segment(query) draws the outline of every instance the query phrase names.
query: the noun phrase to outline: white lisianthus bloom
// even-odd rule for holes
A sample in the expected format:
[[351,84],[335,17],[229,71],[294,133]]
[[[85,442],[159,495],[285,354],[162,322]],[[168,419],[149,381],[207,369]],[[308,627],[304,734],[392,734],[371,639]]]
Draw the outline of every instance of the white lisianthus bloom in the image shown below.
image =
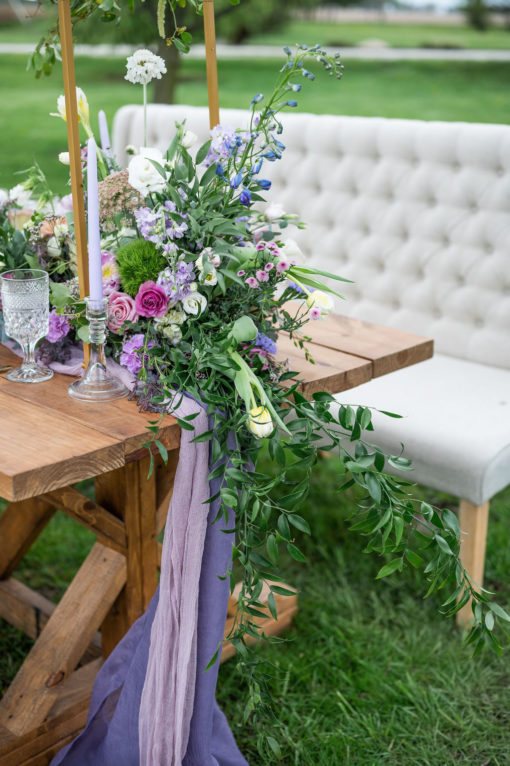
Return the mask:
[[58,156],[58,161],[65,165],[69,165],[70,163],[70,157],[69,152],[60,152]]
[[145,49],[140,49],[127,58],[126,66],[127,71],[125,79],[134,84],[139,84],[146,85],[154,79],[161,79],[162,75],[166,73],[167,69],[164,60],[149,50]]
[[264,215],[265,219],[268,221],[281,218],[285,215],[285,211],[282,204],[277,202],[273,202],[268,204],[265,210]]
[[321,317],[323,318],[329,314],[333,310],[334,306],[332,297],[328,294],[317,289],[315,292],[309,294],[307,298],[307,304],[310,309],[319,309],[321,313]]
[[172,345],[176,346],[181,341],[182,337],[182,332],[180,328],[177,324],[169,324],[164,326],[162,330],[162,334]]
[[284,255],[285,259],[298,263],[302,263],[305,261],[305,257],[303,253],[294,239],[289,238],[285,243],[280,249],[280,252]]
[[182,306],[185,312],[189,314],[195,315],[199,315],[203,313],[206,309],[207,305],[207,301],[205,297],[201,294],[197,292],[192,292],[186,297],[182,300]]
[[35,203],[31,199],[31,191],[25,188],[24,184],[18,184],[9,190],[9,200],[17,205],[22,208],[27,208],[31,206],[35,207]]
[[218,281],[216,269],[212,268],[208,273],[204,275],[202,271],[201,279],[202,283],[206,285],[212,286],[216,285]]
[[198,136],[193,132],[189,130],[184,130],[180,143],[183,148],[188,149],[192,147],[198,140]]
[[61,252],[61,248],[57,238],[55,236],[51,236],[48,240],[47,245],[47,253],[52,257],[56,257],[60,256]]
[[150,160],[153,160],[164,166],[165,161],[161,152],[154,148],[142,147],[139,154],[135,155],[130,161],[128,167],[128,183],[145,197],[151,192],[162,192],[165,186],[165,180]]
[[218,268],[220,264],[221,260],[220,256],[218,254],[214,253],[211,247],[207,247],[202,250],[199,256],[195,262],[196,266],[201,273],[204,269],[204,256],[211,263],[213,267]]
[[256,437],[261,438],[267,437],[274,431],[274,424],[269,410],[264,407],[261,406],[250,409],[248,423],[248,428]]

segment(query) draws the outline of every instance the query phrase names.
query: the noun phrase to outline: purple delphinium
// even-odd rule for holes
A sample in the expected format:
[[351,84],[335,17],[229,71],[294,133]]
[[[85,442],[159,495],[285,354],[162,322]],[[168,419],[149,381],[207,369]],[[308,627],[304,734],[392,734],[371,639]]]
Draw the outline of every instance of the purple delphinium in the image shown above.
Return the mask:
[[239,202],[245,206],[249,206],[251,203],[251,192],[247,189],[243,189],[239,197]]
[[45,339],[52,343],[60,342],[68,333],[70,329],[70,323],[67,316],[57,314],[56,310],[54,308],[49,315],[49,329]]
[[[120,364],[124,366],[132,373],[136,375],[142,369],[142,357],[139,352],[145,345],[145,337],[143,333],[139,333],[134,335],[123,343],[122,352],[120,356]],[[149,341],[147,348],[154,346],[154,341]]]
[[257,336],[255,340],[255,347],[261,348],[265,351],[270,354],[276,354],[277,350],[277,346],[275,342],[270,338],[262,333],[258,332]]
[[304,292],[303,288],[294,282],[290,281],[289,280],[288,286],[294,290],[299,293],[304,293]]

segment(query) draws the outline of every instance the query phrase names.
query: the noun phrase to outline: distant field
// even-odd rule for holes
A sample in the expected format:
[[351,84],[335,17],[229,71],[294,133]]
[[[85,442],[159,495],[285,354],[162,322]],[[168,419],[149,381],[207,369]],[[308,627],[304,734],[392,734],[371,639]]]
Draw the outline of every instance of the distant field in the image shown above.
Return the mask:
[[440,25],[400,24],[390,22],[372,23],[349,23],[292,21],[281,30],[265,33],[252,39],[251,43],[286,44],[298,42],[312,43],[319,42],[323,45],[358,45],[364,41],[376,39],[396,47],[444,47],[486,49],[510,49],[510,32],[502,28],[492,28],[483,33],[466,26],[453,27]]
[[[250,43],[283,45],[298,42],[311,43],[319,42],[324,45],[356,46],[367,40],[377,39],[396,47],[442,47],[486,49],[510,49],[510,31],[500,27],[495,27],[481,33],[467,26],[449,26],[438,24],[403,24],[391,22],[367,23],[310,22],[297,20],[288,22],[282,29],[266,32],[250,39]],[[23,25],[19,23],[3,24],[0,28],[0,42],[26,42],[37,41],[51,23],[51,16],[49,21],[38,19]],[[100,34],[100,40],[104,43],[104,34]]]
[[[300,110],[309,112],[425,119],[510,123],[510,102],[508,98],[508,84],[510,80],[510,64],[433,62],[384,62],[352,61],[347,64],[344,77],[341,83],[320,76],[300,93]],[[56,70],[52,77],[36,80],[31,72],[25,72],[25,57],[2,55],[0,59],[0,95],[2,103],[9,106],[0,111],[0,128],[4,148],[0,155],[0,187],[11,186],[19,181],[14,172],[27,168],[37,157],[54,189],[64,192],[67,172],[57,161],[58,153],[66,149],[66,127],[61,120],[49,116],[62,89],[60,72]],[[110,121],[121,104],[140,101],[141,92],[123,79],[124,64],[122,60],[99,60],[79,58],[77,62],[77,80],[88,96],[93,116],[103,107]],[[270,92],[278,67],[278,62],[261,60],[254,65],[247,61],[227,61],[220,65],[220,103],[226,107],[246,107],[255,92]],[[182,80],[177,92],[178,102],[196,105],[207,103],[204,63],[197,61],[185,61],[182,70]]]

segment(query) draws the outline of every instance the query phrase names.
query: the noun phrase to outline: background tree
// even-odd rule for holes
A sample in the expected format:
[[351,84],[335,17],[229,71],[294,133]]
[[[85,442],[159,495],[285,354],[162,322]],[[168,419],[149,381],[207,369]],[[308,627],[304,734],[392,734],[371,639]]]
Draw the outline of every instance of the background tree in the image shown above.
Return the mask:
[[[174,43],[170,45],[158,35],[157,24],[157,0],[145,0],[144,4],[138,3],[133,12],[124,11],[119,22],[98,24],[97,18],[94,17],[76,27],[76,37],[81,42],[90,42],[129,43],[141,46],[157,45],[157,52],[165,61],[168,73],[165,77],[155,82],[154,100],[159,103],[174,103],[179,73],[180,54]],[[270,29],[280,28],[289,18],[294,9],[311,8],[320,4],[320,0],[241,0],[239,5],[233,6],[229,0],[216,0],[215,7],[216,27],[217,37],[231,43],[239,44],[247,40],[251,36]],[[186,28],[192,35],[194,44],[203,41],[202,18],[187,8],[178,10],[176,14],[178,25]]]

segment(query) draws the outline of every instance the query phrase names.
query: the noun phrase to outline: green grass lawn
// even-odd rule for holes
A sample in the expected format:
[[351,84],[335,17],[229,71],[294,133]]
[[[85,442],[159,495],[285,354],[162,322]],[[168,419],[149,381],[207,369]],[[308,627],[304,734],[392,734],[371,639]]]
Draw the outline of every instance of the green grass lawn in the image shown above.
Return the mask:
[[[501,660],[487,651],[473,659],[451,619],[447,621],[438,613],[439,599],[421,600],[426,587],[414,569],[379,582],[374,579],[381,563],[377,556],[363,554],[363,540],[347,528],[353,501],[351,495],[339,495],[334,460],[320,462],[313,479],[311,494],[304,512],[314,531],[314,538],[303,542],[308,561],[304,566],[287,559],[283,564],[286,580],[299,588],[299,613],[285,643],[266,646],[258,651],[272,667],[271,690],[275,700],[278,720],[262,724],[280,741],[284,766],[381,766],[448,766],[459,763],[468,766],[507,766],[509,761],[510,729],[509,639],[503,636],[505,654]],[[92,535],[60,512],[38,539],[17,573],[29,586],[41,588],[49,598],[57,598],[94,541]],[[510,606],[510,550],[508,545],[509,489],[492,501],[485,584],[496,592],[499,604]],[[267,766],[276,760],[256,752],[257,731],[241,723],[246,690],[239,680],[233,660],[222,667],[219,685],[219,701],[231,721],[238,743],[252,766]],[[0,689],[5,688],[32,643],[0,621]],[[428,500],[455,507],[455,500],[430,491],[419,490]]]
[[[343,80],[339,83],[319,75],[314,83],[306,83],[299,100],[301,111],[357,115],[507,123],[510,119],[510,104],[507,86],[510,79],[510,64],[499,63],[387,62],[352,61],[347,63]],[[0,94],[5,108],[0,111],[0,130],[3,137],[3,150],[0,154],[0,187],[10,187],[20,180],[14,173],[28,167],[37,158],[55,191],[64,192],[68,171],[57,162],[58,153],[66,149],[66,128],[64,122],[48,115],[55,110],[56,99],[62,88],[60,72],[55,71],[52,77],[36,81],[31,72],[26,72],[24,56],[0,56]],[[124,62],[120,60],[103,60],[79,58],[77,62],[77,81],[87,93],[94,118],[100,108],[105,109],[110,123],[116,110],[125,103],[141,101],[141,90],[123,80]],[[252,64],[246,61],[227,61],[220,65],[220,103],[226,107],[246,107],[254,93],[270,91],[278,69],[278,62],[262,60]],[[204,64],[197,61],[185,61],[176,97],[180,103],[207,104],[207,96]]]

